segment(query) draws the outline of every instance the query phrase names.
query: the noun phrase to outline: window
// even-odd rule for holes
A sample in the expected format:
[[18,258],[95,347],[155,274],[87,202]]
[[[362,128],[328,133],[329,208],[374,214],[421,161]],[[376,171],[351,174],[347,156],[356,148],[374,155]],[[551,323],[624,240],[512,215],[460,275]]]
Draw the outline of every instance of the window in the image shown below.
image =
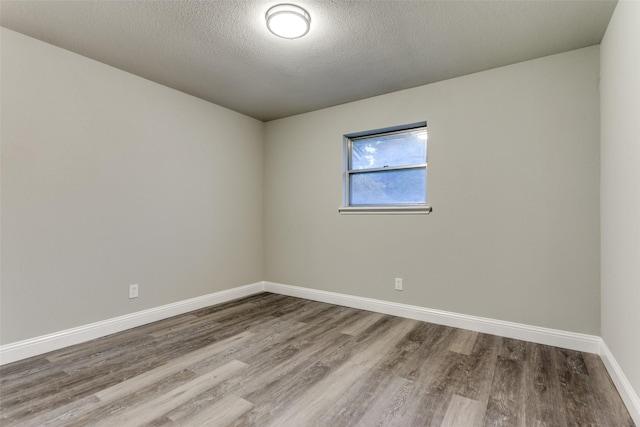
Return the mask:
[[345,158],[343,206],[339,213],[428,213],[432,210],[427,204],[426,196],[427,170],[427,131],[426,122],[346,135],[344,140]]

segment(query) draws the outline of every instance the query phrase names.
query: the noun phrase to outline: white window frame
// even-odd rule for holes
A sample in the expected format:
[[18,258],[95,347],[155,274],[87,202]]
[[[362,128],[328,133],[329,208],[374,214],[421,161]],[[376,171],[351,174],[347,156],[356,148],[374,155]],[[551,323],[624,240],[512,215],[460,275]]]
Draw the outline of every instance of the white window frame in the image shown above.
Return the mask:
[[426,121],[409,124],[344,135],[343,166],[343,201],[342,205],[339,209],[339,214],[428,214],[432,212],[432,207],[427,204],[427,198],[425,193],[425,203],[378,204],[366,205],[352,205],[350,199],[350,177],[355,174],[408,169],[425,169],[425,191],[426,193],[428,164],[428,152],[424,163],[398,166],[386,166],[381,168],[359,169],[354,170],[351,166],[353,142],[359,139],[370,138],[376,136],[384,136],[394,134],[420,132],[427,132],[427,126]]

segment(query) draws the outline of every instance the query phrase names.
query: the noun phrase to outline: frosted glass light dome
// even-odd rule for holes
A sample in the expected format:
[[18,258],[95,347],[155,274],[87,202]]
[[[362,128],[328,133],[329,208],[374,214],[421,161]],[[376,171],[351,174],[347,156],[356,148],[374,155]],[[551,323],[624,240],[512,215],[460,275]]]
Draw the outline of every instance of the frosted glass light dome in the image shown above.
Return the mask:
[[304,36],[309,32],[311,19],[309,13],[304,9],[298,6],[291,4],[279,4],[270,8],[266,13],[265,17],[268,29],[276,36],[289,39],[295,39]]

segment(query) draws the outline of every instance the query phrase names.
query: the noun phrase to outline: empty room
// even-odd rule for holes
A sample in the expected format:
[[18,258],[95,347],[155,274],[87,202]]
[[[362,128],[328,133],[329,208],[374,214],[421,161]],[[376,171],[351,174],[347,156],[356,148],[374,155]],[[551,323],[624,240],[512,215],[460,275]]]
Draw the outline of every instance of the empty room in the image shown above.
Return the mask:
[[640,426],[640,0],[372,1],[50,1],[0,0],[0,426],[368,426]]

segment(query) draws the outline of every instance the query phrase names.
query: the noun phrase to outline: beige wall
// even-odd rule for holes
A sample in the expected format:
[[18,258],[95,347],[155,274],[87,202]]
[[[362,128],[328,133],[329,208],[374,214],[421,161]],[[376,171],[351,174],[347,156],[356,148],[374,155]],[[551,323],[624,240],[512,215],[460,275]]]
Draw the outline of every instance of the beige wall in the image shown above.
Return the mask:
[[[2,343],[8,343],[264,279],[272,281],[584,333],[600,334],[598,46],[579,50],[263,124],[249,118],[10,31],[2,29]],[[429,124],[429,201],[435,212],[428,216],[341,216],[342,134],[424,120]],[[126,291],[129,283],[140,283],[140,299],[128,300]],[[405,278],[405,292],[393,291],[393,277]]]
[[[599,171],[599,48],[595,46],[267,123],[265,155],[265,280],[564,330],[593,334],[600,334]],[[376,215],[340,216],[337,210],[341,202],[343,134],[414,122],[427,120],[429,131],[428,200],[435,212],[427,216]],[[393,289],[394,277],[403,277],[406,289],[400,293]]]
[[[262,231],[263,123],[11,31],[2,28],[1,106],[2,110],[2,204],[1,339],[4,344],[262,280]],[[140,284],[140,298],[128,300],[128,284]]]
[[601,207],[602,261],[602,336],[636,392],[640,397],[640,165],[640,2],[620,1],[617,5],[601,46],[601,183],[602,203]]

